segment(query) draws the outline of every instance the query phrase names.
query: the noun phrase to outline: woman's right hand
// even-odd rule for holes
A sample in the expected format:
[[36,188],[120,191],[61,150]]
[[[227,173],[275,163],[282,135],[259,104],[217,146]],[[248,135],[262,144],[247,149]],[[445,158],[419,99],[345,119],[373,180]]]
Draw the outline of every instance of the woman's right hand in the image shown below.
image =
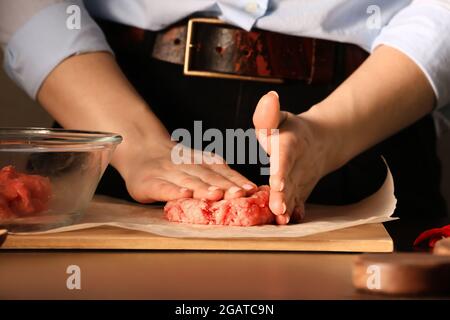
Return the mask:
[[[191,155],[191,163],[180,163],[173,159],[172,152],[176,144],[167,138],[163,138],[157,143],[153,140],[147,146],[135,145],[126,146],[126,152],[119,152],[112,163],[120,163],[117,168],[125,180],[128,191],[135,200],[144,203],[149,203],[157,201],[168,201],[188,197],[216,200],[240,197],[250,194],[255,191],[257,187],[242,175],[232,169],[218,156],[187,148],[182,150]],[[201,160],[194,163],[194,157]],[[118,160],[117,157],[124,157]]]
[[[176,164],[171,157],[172,149],[176,144],[172,141],[166,129],[124,76],[113,57],[107,53],[97,52],[70,57],[57,66],[45,80],[38,94],[38,100],[61,125],[66,128],[113,132],[120,134],[125,138],[113,155],[112,164],[120,173],[125,180],[129,193],[135,200],[145,203],[157,201],[166,201],[186,197],[204,198],[214,200],[239,197],[256,190],[256,186],[237,172],[232,170],[225,164],[205,164]],[[196,150],[196,156],[207,156]]]

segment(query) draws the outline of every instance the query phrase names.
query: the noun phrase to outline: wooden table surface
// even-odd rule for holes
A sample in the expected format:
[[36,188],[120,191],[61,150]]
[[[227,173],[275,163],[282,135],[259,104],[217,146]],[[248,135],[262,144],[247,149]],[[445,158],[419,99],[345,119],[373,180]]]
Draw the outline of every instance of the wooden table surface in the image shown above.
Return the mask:
[[[351,265],[354,255],[350,254],[329,254],[229,252],[86,252],[0,252],[0,299],[60,299],[72,298],[131,299],[273,299],[356,298],[360,296],[351,287]],[[81,290],[67,290],[66,285],[66,270],[69,265],[79,265],[81,272]]]
[[[244,252],[158,251],[70,251],[6,250],[0,252],[0,300],[5,299],[375,299],[388,297],[360,293],[354,290],[351,281],[352,263],[358,254],[291,252]],[[411,248],[411,242],[420,230],[448,223],[448,219],[427,224],[423,222],[408,224],[397,222],[387,224],[388,229],[393,237],[397,250],[404,251]],[[69,265],[78,265],[81,271],[81,290],[68,290],[65,284],[69,276],[66,272]]]
[[[352,263],[357,254],[273,252],[172,252],[151,251],[120,252],[114,251],[94,252],[78,251],[74,252],[26,251],[0,252],[0,300],[5,299],[375,299],[381,296],[359,293],[353,289],[351,282]],[[79,266],[81,273],[81,290],[68,290],[65,284],[69,275],[65,272],[70,264]]]

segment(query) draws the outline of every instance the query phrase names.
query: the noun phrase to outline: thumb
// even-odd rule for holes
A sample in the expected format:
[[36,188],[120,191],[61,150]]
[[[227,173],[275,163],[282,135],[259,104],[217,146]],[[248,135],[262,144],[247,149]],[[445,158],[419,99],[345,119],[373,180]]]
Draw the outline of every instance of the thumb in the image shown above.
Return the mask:
[[270,135],[270,129],[277,129],[280,122],[280,110],[279,97],[276,91],[271,91],[260,99],[256,107],[255,111],[253,115],[253,122],[257,132],[263,129],[267,129],[263,131],[267,131],[267,135]]
[[271,130],[278,129],[279,125],[284,119],[285,113],[280,111],[279,97],[276,91],[271,91],[263,96],[258,103],[255,110],[253,117],[253,121],[256,131],[256,135],[259,142],[263,149],[269,154],[271,154],[271,145],[270,136],[273,132]]

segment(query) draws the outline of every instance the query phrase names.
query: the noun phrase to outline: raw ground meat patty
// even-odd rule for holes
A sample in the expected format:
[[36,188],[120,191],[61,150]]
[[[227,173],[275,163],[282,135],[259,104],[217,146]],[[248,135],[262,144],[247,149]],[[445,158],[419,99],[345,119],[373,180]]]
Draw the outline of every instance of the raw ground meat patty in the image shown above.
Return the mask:
[[179,222],[195,224],[221,225],[240,226],[250,226],[268,224],[273,223],[275,219],[268,206],[269,198],[269,186],[261,186],[256,193],[248,197],[216,201],[212,201],[203,199],[196,199],[188,198],[171,201],[167,203],[164,209],[166,219],[173,222]]
[[29,175],[17,172],[13,166],[5,166],[0,171],[0,220],[32,215],[46,210],[47,209],[51,194],[51,187],[50,180],[46,177],[35,175]]

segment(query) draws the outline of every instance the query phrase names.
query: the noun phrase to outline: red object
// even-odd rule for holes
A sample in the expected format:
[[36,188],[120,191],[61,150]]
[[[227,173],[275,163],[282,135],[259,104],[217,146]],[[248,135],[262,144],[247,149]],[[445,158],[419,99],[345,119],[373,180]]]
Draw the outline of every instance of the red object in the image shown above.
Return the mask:
[[0,218],[1,220],[32,215],[46,210],[51,196],[51,185],[50,180],[46,177],[35,175],[29,175],[17,172],[13,166],[5,166],[0,171]]
[[414,247],[427,247],[432,248],[434,247],[436,242],[444,238],[450,237],[450,225],[448,225],[441,228],[436,228],[428,230],[420,234],[414,242]]
[[216,201],[212,201],[203,199],[192,199],[192,198],[169,201],[164,208],[166,219],[173,222],[179,222],[195,224],[222,225],[239,226],[247,226],[267,224],[272,224],[275,220],[274,216],[270,210],[268,205],[269,199],[269,186],[261,186],[256,193],[248,197]]

